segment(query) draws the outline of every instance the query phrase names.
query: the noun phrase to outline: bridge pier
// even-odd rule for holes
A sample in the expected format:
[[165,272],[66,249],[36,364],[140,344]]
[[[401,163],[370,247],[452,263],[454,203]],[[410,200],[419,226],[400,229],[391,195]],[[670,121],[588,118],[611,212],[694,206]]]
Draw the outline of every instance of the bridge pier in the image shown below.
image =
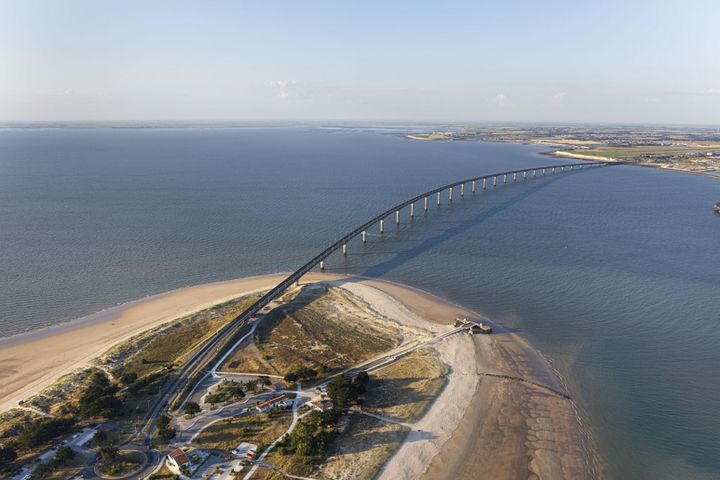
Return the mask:
[[542,172],[543,177],[546,173],[545,170],[547,169],[543,168],[542,171]]
[[413,218],[414,216],[414,203],[411,203],[410,206],[410,217]]
[[460,187],[460,196],[463,197],[464,197],[464,184],[461,184]]
[[471,190],[473,194],[476,192],[476,180],[474,180],[473,179],[472,184]]
[[554,174],[555,172],[555,167],[553,167],[551,171],[551,174]]
[[448,192],[449,197],[448,197],[450,202],[452,202],[453,192],[453,187],[450,187],[449,190],[449,194]]
[[486,180],[488,179],[484,178],[482,180],[482,189],[485,190],[486,190]]
[[523,171],[523,179],[526,179],[527,177],[527,171]]
[[507,182],[507,174],[504,174],[503,177],[503,184],[506,184]]
[[384,233],[384,220],[381,219],[379,223],[380,229],[380,233]]
[[513,182],[515,182],[517,177],[517,172],[514,172],[513,175]]
[[400,212],[398,209],[396,212],[396,224],[399,224],[400,222]]
[[495,175],[493,178],[493,186],[494,188],[497,184],[497,178]]
[[342,253],[343,255],[347,255],[347,244],[343,244],[342,247]]
[[428,209],[428,199],[427,195],[424,199],[424,211],[427,211]]
[[320,263],[320,270],[323,271],[324,271],[325,267],[324,260],[321,260]]
[[436,201],[438,206],[440,205],[441,197],[441,196],[440,192],[437,192],[437,197]]
[[365,243],[366,243],[366,231],[363,230],[361,234],[362,242]]
[[534,169],[533,168],[532,173],[533,177],[537,176],[536,175],[536,170]]
[[573,166],[572,165],[568,168],[571,170],[573,170]]

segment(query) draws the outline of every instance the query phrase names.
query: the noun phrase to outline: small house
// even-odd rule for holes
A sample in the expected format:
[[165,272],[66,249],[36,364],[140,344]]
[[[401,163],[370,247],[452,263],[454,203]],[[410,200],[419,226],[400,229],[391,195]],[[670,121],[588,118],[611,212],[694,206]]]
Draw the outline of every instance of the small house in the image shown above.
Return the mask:
[[190,469],[192,465],[192,463],[190,459],[184,451],[180,448],[176,448],[176,449],[169,453],[166,460],[166,464],[171,471],[177,475],[182,475]]
[[286,394],[281,395],[273,398],[264,402],[258,403],[256,406],[256,410],[260,413],[262,413],[275,408],[287,408],[287,403],[285,400],[288,398]]

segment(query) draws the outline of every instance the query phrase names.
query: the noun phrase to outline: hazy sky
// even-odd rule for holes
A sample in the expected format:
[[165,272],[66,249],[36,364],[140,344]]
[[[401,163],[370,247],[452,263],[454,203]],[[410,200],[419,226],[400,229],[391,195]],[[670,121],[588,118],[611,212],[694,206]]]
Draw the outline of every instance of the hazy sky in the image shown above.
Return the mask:
[[479,1],[270,1],[73,1],[0,0],[0,120],[105,120],[188,119],[289,120],[546,121],[690,123],[720,124],[720,1]]

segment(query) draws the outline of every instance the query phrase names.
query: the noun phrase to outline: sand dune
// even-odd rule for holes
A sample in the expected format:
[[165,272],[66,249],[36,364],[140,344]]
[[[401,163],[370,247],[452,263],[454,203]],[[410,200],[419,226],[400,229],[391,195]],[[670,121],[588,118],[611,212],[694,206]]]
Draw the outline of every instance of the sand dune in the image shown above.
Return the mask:
[[[564,390],[540,355],[519,337],[496,326],[498,335],[459,338],[437,346],[446,362],[451,365],[450,382],[424,417],[415,425],[420,432],[413,432],[386,465],[381,474],[384,478],[404,478],[449,479],[476,478],[479,471],[492,478],[593,478],[593,462],[589,440],[581,429],[571,401],[555,392]],[[0,340],[0,411],[8,410],[65,374],[88,363],[115,344],[143,331],[245,294],[269,289],[284,278],[284,273],[214,283],[181,289],[116,307],[73,323]],[[479,316],[474,313],[416,289],[384,281],[339,275],[312,273],[303,278],[303,282],[332,280],[340,284],[347,282],[349,290],[360,293],[377,309],[393,317],[404,317],[408,325],[419,327],[421,323],[449,324],[457,316]],[[362,284],[380,290],[383,294],[373,294],[371,290],[351,285]]]

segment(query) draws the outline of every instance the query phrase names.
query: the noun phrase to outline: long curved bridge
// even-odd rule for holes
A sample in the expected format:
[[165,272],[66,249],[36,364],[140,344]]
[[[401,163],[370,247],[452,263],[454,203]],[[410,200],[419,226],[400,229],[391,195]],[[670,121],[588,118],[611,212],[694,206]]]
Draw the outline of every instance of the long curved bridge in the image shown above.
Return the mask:
[[465,179],[430,190],[405,201],[379,214],[333,243],[316,256],[286,278],[241,314],[238,318],[249,319],[269,303],[279,296],[294,283],[298,281],[307,273],[318,265],[324,270],[324,260],[337,250],[342,249],[343,254],[347,254],[347,243],[359,235],[365,244],[367,230],[378,223],[380,233],[384,233],[384,227],[386,219],[394,214],[396,223],[400,223],[401,211],[409,206],[409,217],[415,217],[415,205],[422,201],[422,208],[427,212],[430,200],[433,196],[436,204],[440,206],[442,193],[447,192],[448,201],[452,202],[454,189],[459,186],[459,195],[464,198],[466,185],[470,185],[471,193],[476,193],[479,182],[481,190],[486,190],[489,184],[496,188],[500,178],[504,186],[510,178],[511,182],[544,176],[578,169],[611,165],[603,162],[585,162],[509,171]]
[[173,398],[180,399],[191,385],[191,380],[198,377],[206,366],[215,361],[227,346],[228,337],[231,337],[262,309],[285,292],[293,284],[318,265],[323,271],[325,259],[338,250],[346,255],[348,242],[360,235],[363,242],[367,241],[367,230],[378,224],[380,233],[384,233],[386,219],[394,217],[395,223],[400,223],[402,210],[408,208],[410,218],[415,216],[416,205],[421,203],[424,211],[428,210],[431,200],[440,205],[444,192],[447,192],[447,200],[452,202],[456,187],[460,197],[464,197],[467,185],[472,195],[479,189],[484,190],[511,182],[516,182],[579,169],[607,166],[612,164],[600,162],[583,162],[577,163],[539,167],[509,171],[474,177],[458,181],[427,191],[396,205],[372,218],[333,243],[270,290],[238,316],[217,332],[182,365],[176,379],[165,386],[163,395],[145,417],[146,424],[143,430],[150,427],[150,421],[169,405]]

